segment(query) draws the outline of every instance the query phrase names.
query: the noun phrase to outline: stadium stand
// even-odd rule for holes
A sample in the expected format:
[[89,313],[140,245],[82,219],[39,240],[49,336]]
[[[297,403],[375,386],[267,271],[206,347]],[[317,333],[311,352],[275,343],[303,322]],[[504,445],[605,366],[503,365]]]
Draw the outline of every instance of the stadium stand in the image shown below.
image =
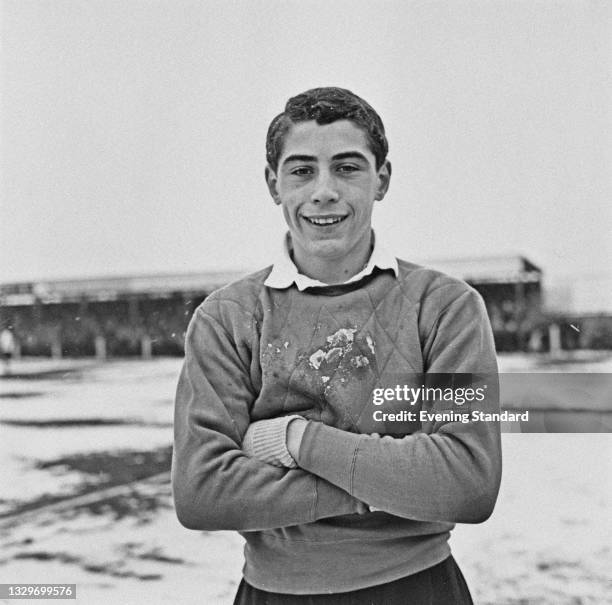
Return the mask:
[[529,349],[534,331],[542,328],[547,323],[543,309],[542,286],[542,270],[522,255],[487,257],[441,261],[431,261],[422,263],[464,280],[475,288],[482,296],[485,302],[495,337],[497,351],[516,351]]
[[[111,357],[169,355],[182,355],[186,328],[194,309],[212,291],[240,277],[241,272],[208,272],[202,273],[23,282],[0,285],[0,329],[8,328],[13,332],[21,356],[81,357],[86,356]],[[467,281],[483,296],[492,326],[498,351],[547,351],[556,346],[563,349],[612,347],[612,317],[597,315],[585,317],[546,311],[543,307],[542,270],[522,255],[426,262],[421,263]]]
[[66,356],[71,357],[89,356],[108,357],[167,355],[182,355],[185,331],[190,317],[196,307],[210,292],[240,277],[241,273],[212,272],[195,274],[100,278],[13,283],[0,285],[0,326],[10,328],[18,342],[20,355]]

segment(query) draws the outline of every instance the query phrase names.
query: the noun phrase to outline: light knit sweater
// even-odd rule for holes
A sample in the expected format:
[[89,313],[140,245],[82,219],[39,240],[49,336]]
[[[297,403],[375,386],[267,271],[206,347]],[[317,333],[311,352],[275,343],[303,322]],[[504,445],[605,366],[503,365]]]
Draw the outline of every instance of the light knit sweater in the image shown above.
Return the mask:
[[[347,591],[392,581],[437,564],[449,555],[448,536],[455,522],[479,523],[490,516],[500,487],[501,461],[499,426],[493,422],[458,422],[434,418],[407,422],[375,421],[373,411],[438,411],[455,406],[440,402],[373,404],[372,390],[403,385],[419,386],[444,373],[470,374],[473,384],[487,385],[487,398],[464,408],[498,413],[497,368],[492,335],[482,298],[463,281],[399,260],[399,276],[380,269],[357,283],[298,291],[294,286],[280,291],[263,285],[270,267],[214,292],[196,311],[188,328],[185,359],[177,390],[172,481],[178,519],[188,528],[199,530],[238,530],[246,540],[244,576],[250,584],[268,591],[298,594]],[[301,442],[296,469],[281,468],[244,455],[242,441],[250,422],[298,413],[309,420]],[[364,512],[364,503],[383,512]],[[445,376],[454,385],[462,378]]]

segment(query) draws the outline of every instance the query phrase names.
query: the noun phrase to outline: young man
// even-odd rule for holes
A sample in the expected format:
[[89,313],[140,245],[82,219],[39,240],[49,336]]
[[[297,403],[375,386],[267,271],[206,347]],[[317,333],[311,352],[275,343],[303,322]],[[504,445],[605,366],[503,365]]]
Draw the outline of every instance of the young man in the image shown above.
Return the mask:
[[[234,603],[290,604],[295,603],[441,604],[471,603],[469,591],[447,545],[450,531],[457,522],[478,523],[490,516],[498,493],[501,469],[499,426],[494,423],[465,421],[458,408],[495,412],[497,367],[491,331],[481,297],[463,282],[390,256],[371,229],[373,205],[386,195],[391,175],[385,132],[380,117],[365,101],[343,88],[312,89],[289,100],[283,113],[274,119],[268,130],[266,180],[274,202],[281,207],[289,229],[280,257],[274,265],[211,294],[195,312],[187,333],[185,361],[177,389],[173,485],[177,514],[184,526],[198,530],[238,530],[246,540],[244,576]],[[466,398],[441,401],[449,385],[465,396],[465,376],[471,377],[472,403],[463,407]],[[433,401],[424,397],[429,386],[433,392]]]

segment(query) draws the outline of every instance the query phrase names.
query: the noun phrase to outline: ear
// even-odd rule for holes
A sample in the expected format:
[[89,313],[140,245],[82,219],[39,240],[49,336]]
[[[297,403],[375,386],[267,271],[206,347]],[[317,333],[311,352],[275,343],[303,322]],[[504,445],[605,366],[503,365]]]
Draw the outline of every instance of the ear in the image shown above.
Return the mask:
[[268,164],[265,169],[265,179],[271,196],[273,200],[276,205],[280,205],[281,203],[280,197],[278,193],[277,186],[277,178],[276,174]]
[[382,200],[386,194],[390,184],[391,175],[392,169],[391,164],[387,159],[379,170],[377,175],[378,183],[377,189],[376,191],[375,200]]

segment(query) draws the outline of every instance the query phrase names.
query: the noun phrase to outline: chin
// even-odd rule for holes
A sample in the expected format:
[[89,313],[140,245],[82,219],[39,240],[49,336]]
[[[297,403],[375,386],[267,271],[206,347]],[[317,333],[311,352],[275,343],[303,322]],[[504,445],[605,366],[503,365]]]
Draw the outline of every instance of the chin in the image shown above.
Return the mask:
[[328,241],[330,242],[320,241],[322,242],[311,243],[308,247],[309,253],[314,256],[322,257],[335,258],[345,256],[347,252],[347,246],[346,246],[339,242]]

